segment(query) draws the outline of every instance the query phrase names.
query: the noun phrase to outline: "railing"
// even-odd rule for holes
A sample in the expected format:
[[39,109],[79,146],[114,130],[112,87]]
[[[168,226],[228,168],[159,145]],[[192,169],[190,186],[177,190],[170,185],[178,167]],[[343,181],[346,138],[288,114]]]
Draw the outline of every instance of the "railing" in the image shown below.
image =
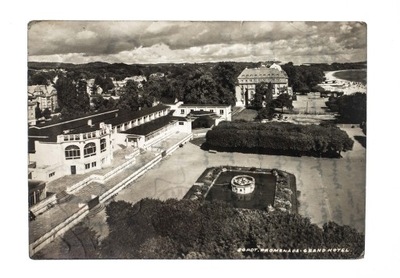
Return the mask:
[[57,141],[58,143],[62,142],[79,141],[87,140],[89,139],[100,138],[103,136],[111,133],[111,128],[109,129],[102,129],[91,132],[82,133],[76,134],[66,134],[58,135],[57,137]]
[[[32,256],[41,249],[51,242],[58,236],[62,235],[78,223],[89,214],[89,205],[85,204],[69,217],[45,234],[29,245],[30,256]],[[158,155],[142,167],[120,182],[99,196],[98,195],[99,204],[104,203],[126,187],[133,181],[142,175],[148,170],[162,160],[161,154]],[[75,191],[84,184],[90,180],[102,178],[105,180],[111,177],[110,172],[104,176],[93,175],[81,182],[73,186]],[[193,134],[189,134],[166,151],[170,153],[178,148],[180,144],[186,142],[192,138]],[[116,170],[120,171],[129,166],[128,163],[132,163],[132,161],[128,161],[119,167],[113,170],[112,173],[116,174]],[[104,177],[107,175],[107,178]]]
[[84,205],[77,211],[69,217],[55,227],[39,238],[29,245],[30,256],[32,256],[38,251],[51,242],[58,236],[63,234],[78,223],[89,213],[88,205]]
[[30,211],[36,215],[40,214],[45,211],[50,207],[57,203],[56,194],[52,194],[52,195],[48,197],[37,203],[29,208]]

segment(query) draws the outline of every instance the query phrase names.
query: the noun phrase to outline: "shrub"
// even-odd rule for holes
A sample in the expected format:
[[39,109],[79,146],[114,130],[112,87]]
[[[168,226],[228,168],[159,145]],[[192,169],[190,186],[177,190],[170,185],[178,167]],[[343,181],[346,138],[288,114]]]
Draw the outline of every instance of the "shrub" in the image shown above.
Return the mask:
[[346,132],[339,129],[338,127],[330,125],[325,126],[311,125],[298,125],[290,123],[268,123],[264,124],[256,123],[224,122],[218,126],[209,131],[206,136],[206,142],[209,147],[213,149],[240,151],[261,152],[294,155],[300,155],[304,154],[318,156],[340,156],[340,152],[352,149],[354,141],[350,139]]

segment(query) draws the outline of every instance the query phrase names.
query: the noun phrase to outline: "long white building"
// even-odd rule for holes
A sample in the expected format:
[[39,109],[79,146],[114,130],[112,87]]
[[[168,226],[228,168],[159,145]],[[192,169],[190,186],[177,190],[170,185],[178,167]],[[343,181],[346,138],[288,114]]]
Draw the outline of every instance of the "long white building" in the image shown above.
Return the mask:
[[130,146],[139,150],[149,148],[154,144],[174,133],[178,132],[191,133],[191,122],[184,118],[171,115],[169,106],[159,105],[144,110],[131,112],[115,110],[108,111],[60,123],[31,126],[28,131],[28,146],[29,156],[28,179],[50,181],[68,175],[83,174],[110,164],[113,159],[113,153],[122,146]]

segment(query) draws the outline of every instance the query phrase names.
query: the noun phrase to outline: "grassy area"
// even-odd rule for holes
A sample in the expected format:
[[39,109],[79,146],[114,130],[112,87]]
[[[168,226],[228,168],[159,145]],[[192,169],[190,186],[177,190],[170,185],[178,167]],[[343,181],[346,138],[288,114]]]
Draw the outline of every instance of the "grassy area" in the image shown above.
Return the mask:
[[[270,205],[274,205],[275,189],[276,185],[275,178],[272,174],[258,173],[252,173],[237,171],[229,171],[225,172],[222,172],[213,185],[205,199],[211,201],[216,200],[220,200],[231,203],[235,207],[251,209],[266,209]],[[254,192],[250,194],[238,195],[232,192],[230,183],[233,177],[244,174],[254,177],[256,186]]]
[[244,109],[244,110],[235,115],[232,116],[232,120],[234,121],[238,120],[249,121],[253,121],[257,115],[257,111],[252,109]]

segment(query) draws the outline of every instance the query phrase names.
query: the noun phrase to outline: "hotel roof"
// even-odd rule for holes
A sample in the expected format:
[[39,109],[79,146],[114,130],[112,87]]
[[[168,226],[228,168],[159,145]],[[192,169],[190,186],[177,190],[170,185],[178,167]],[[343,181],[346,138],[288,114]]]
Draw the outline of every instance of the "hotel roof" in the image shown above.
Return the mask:
[[274,68],[261,67],[259,68],[247,68],[244,70],[242,72],[238,77],[238,79],[270,79],[266,82],[276,82],[278,83],[283,81],[287,81],[288,77],[285,71]]

